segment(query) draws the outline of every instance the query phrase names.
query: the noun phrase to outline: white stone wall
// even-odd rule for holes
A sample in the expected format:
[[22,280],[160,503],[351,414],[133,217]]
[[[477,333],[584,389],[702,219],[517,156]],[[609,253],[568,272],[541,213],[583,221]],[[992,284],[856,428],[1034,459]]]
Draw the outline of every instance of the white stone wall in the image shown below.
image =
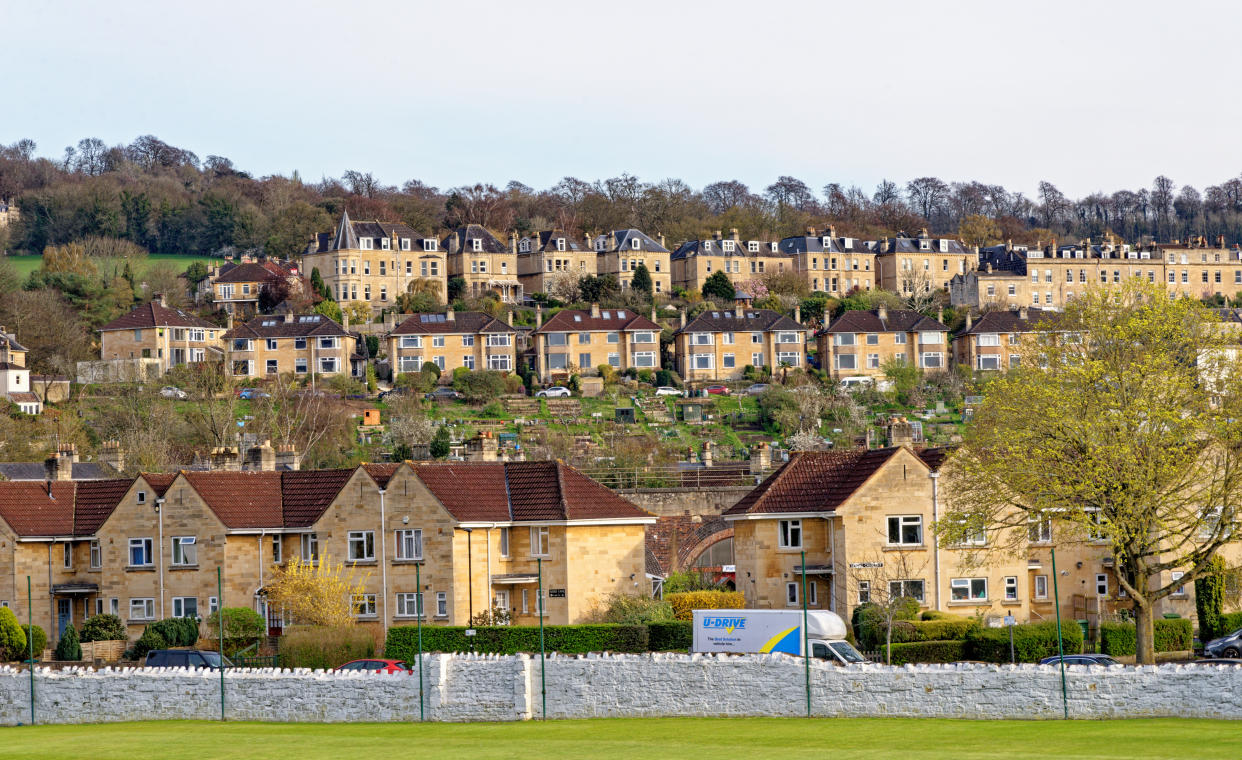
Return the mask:
[[[803,661],[780,655],[745,656],[652,654],[549,657],[546,664],[547,708],[549,718],[692,716],[798,716],[806,714]],[[1055,667],[968,665],[842,668],[811,662],[812,710],[818,716],[876,716],[1045,719],[1062,715],[1059,671]],[[231,720],[325,722],[353,721],[410,722],[419,720],[419,680],[417,676],[256,670],[226,673],[226,715]],[[42,723],[85,723],[138,720],[220,718],[219,674],[205,671],[125,669],[51,671],[36,670],[36,721]],[[1165,665],[1135,668],[1069,667],[1067,671],[1070,716],[1077,718],[1161,716],[1242,719],[1242,668]],[[425,715],[429,721],[503,721],[539,718],[541,713],[539,657],[434,655],[425,658]],[[0,668],[0,726],[29,722],[29,675],[10,668]]]

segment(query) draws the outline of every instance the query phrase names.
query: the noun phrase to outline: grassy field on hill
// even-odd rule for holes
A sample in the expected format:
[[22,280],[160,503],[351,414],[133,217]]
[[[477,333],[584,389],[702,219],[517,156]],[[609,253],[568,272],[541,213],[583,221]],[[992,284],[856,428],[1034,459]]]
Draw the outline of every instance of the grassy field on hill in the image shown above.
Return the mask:
[[680,718],[534,722],[495,724],[288,724],[177,722],[0,728],[0,744],[4,758],[129,760],[135,757],[256,759],[296,757],[300,760],[345,757],[361,752],[378,757],[402,757],[414,752],[422,759],[467,758],[474,760],[526,757],[543,760],[652,757],[667,758],[744,757],[748,760],[822,758],[882,760],[898,754],[911,760],[1030,759],[1053,757],[1069,760],[1162,760],[1192,756],[1199,760],[1242,757],[1242,733],[1237,722],[1197,720],[1052,721],[964,721],[889,719],[687,719]]
[[[192,263],[196,261],[202,261],[209,264],[214,263],[222,263],[223,259],[215,259],[203,256],[173,255],[150,255],[147,260],[149,265],[166,262],[171,263],[181,272]],[[42,256],[38,255],[9,255],[1,259],[14,265],[23,278],[27,277],[30,273],[39,268]]]

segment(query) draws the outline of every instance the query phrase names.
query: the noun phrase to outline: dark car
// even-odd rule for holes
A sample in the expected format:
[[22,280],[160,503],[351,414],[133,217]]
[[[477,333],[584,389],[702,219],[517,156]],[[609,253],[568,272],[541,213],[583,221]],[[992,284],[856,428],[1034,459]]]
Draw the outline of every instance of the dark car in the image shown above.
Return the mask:
[[[221,656],[218,652],[209,650],[196,650],[167,649],[163,650],[152,650],[148,652],[145,662],[146,667],[170,668],[179,667],[210,669],[219,669],[221,662]],[[224,668],[234,666],[227,658],[223,658]]]
[[[1072,654],[1068,655],[1064,655],[1064,665],[1097,665],[1109,667],[1114,666],[1118,666],[1123,664],[1110,656],[1101,654]],[[1062,659],[1061,656],[1052,656],[1040,660],[1039,664],[1044,665],[1055,665]]]
[[367,671],[391,673],[411,673],[412,669],[403,661],[388,659],[361,659],[348,662],[334,669],[338,672],[359,671]]
[[424,399],[435,400],[453,400],[463,398],[462,394],[448,387],[440,387],[424,395]]
[[1204,654],[1209,657],[1237,658],[1242,657],[1242,629],[1238,629],[1224,636],[1208,641],[1204,646]]

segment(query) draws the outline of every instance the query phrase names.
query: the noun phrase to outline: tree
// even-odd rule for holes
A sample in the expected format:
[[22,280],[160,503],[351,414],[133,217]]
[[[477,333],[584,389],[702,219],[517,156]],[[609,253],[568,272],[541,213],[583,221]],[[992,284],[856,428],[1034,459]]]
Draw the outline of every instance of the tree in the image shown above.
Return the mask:
[[1206,642],[1225,633],[1222,625],[1227,569],[1224,559],[1218,555],[1210,559],[1203,575],[1194,580],[1196,612],[1199,624],[1199,640]]
[[332,294],[324,282],[318,268],[314,267],[311,273],[310,282],[312,291],[321,298],[326,299],[332,299]]
[[[911,552],[877,552],[865,561],[851,563],[849,580],[858,599],[868,599],[859,609],[860,627],[870,626],[883,628],[886,663],[891,664],[892,631],[896,620],[913,619],[916,615],[927,589],[914,586],[908,579],[922,577],[926,560],[916,566],[914,556]],[[868,638],[860,632],[859,639]]]
[[290,288],[288,280],[283,277],[275,277],[262,284],[258,296],[258,309],[261,313],[270,314],[282,303],[290,297]]
[[579,288],[583,301],[590,303],[598,303],[609,300],[617,295],[620,290],[616,276],[612,274],[586,275],[579,280]]
[[269,606],[286,612],[297,624],[345,627],[355,625],[354,599],[365,593],[367,576],[358,577],[356,568],[333,562],[330,556],[325,554],[316,562],[303,563],[297,556],[283,567],[277,567],[272,578],[265,587]]
[[57,661],[78,661],[82,659],[82,652],[77,632],[73,625],[67,625],[55,650],[54,657]]
[[1000,239],[1001,231],[999,225],[990,218],[981,214],[976,214],[965,217],[959,224],[958,237],[969,246],[984,246],[992,244]]
[[343,320],[341,308],[337,302],[331,299],[326,299],[316,304],[312,309],[313,312],[327,317],[340,324]]
[[714,300],[727,304],[733,301],[736,289],[729,277],[722,270],[717,270],[704,281],[701,291],[704,298]]
[[[1162,286],[1133,280],[1118,288],[1093,289],[1072,300],[1058,318],[1041,323],[1021,352],[1040,359],[993,380],[962,446],[945,467],[948,510],[939,531],[945,545],[961,544],[966,535],[988,527],[989,549],[1026,547],[1028,524],[1055,521],[1054,541],[1104,541],[1115,560],[1117,580],[1132,603],[1137,623],[1137,654],[1139,663],[1154,663],[1153,605],[1207,572],[1212,559],[1226,543],[1236,539],[1242,509],[1242,400],[1237,381],[1242,371],[1235,342],[1201,303],[1190,299],[1170,299]],[[1186,572],[1178,581],[1168,580],[1173,569]]]
[[449,432],[447,426],[440,426],[437,430],[430,443],[429,452],[432,457],[437,459],[441,459],[447,456],[450,450],[450,441]]
[[651,276],[645,264],[639,263],[633,272],[631,286],[634,291],[650,298],[653,291],[653,284]]

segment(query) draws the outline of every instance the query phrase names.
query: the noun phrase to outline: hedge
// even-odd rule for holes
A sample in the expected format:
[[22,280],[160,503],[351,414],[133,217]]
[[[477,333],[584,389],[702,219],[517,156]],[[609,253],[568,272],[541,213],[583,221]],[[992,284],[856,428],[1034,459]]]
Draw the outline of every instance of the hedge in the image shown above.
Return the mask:
[[1220,629],[1213,638],[1225,636],[1242,628],[1242,612],[1237,612],[1233,613],[1227,613],[1220,616]]
[[928,641],[892,644],[891,649],[891,665],[902,665],[910,663],[944,663],[955,662],[967,659],[966,655],[968,642],[961,640],[951,640],[947,641]]
[[[465,636],[466,627],[422,626],[423,652],[470,652],[508,654],[538,652],[540,629],[536,626],[509,626],[475,627],[476,636],[470,637]],[[604,651],[634,653],[648,651],[649,638],[647,625],[596,624],[592,625],[544,626],[545,649],[570,654]],[[409,660],[416,656],[418,649],[417,626],[390,627],[385,645],[385,657]]]
[[[1015,655],[1018,662],[1037,662],[1043,658],[1057,655],[1058,651],[1055,620],[1041,623],[1016,625],[1012,627]],[[979,628],[969,633],[967,650],[971,659],[1000,663],[1010,663],[1010,648],[1009,627],[996,628]],[[1083,640],[1081,628],[1072,621],[1067,625],[1063,624],[1061,638],[1065,654],[1076,654],[1082,652]]]
[[[289,626],[280,639],[278,658],[279,666],[285,668],[306,668],[327,670],[351,661],[375,656],[376,643],[372,633],[363,627]],[[228,619],[226,615],[226,633]]]
[[33,648],[36,658],[40,655],[46,647],[47,643],[47,637],[45,631],[38,625],[31,626],[24,623],[21,627],[27,637],[28,646],[33,634]]
[[[1192,648],[1192,628],[1190,619],[1158,619],[1153,621],[1155,652],[1186,651]],[[1130,623],[1111,623],[1107,622],[1100,625],[1100,649],[1102,653],[1114,656],[1136,655],[1136,626]]]
[[671,621],[667,622],[653,622],[648,624],[649,640],[649,647],[651,651],[689,650],[692,645],[692,634],[693,626],[691,622],[679,621]]
[[124,624],[119,616],[106,613],[89,617],[83,624],[80,638],[82,642],[117,640],[124,641],[128,639]]
[[666,594],[665,598],[669,601],[673,608],[675,619],[682,621],[691,621],[693,616],[692,612],[696,609],[741,609],[745,607],[745,597],[742,592],[730,591],[717,591],[701,590]]

